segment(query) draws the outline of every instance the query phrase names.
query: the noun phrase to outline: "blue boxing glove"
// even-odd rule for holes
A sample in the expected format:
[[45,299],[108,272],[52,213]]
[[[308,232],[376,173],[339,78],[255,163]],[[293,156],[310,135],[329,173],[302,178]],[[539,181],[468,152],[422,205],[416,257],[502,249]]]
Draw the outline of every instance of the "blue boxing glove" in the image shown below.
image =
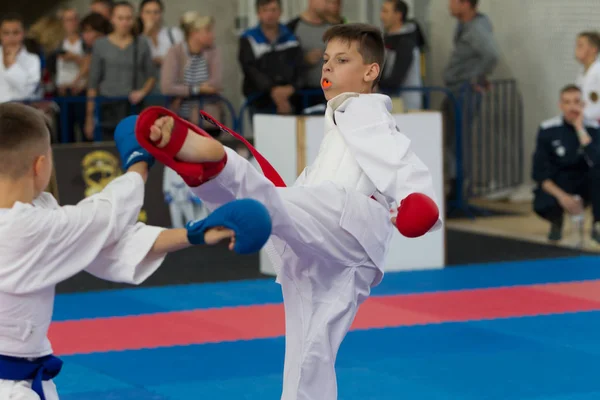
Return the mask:
[[130,166],[136,163],[145,161],[150,168],[154,163],[154,157],[151,156],[149,152],[139,145],[135,133],[135,128],[137,119],[137,115],[132,115],[121,120],[117,126],[114,133],[114,139],[121,158],[121,163],[123,170],[127,171]]
[[234,251],[240,254],[248,254],[258,252],[264,245],[271,235],[272,225],[271,219],[267,209],[262,203],[252,199],[241,199],[227,203],[213,211],[207,218],[201,220],[190,222],[186,225],[188,239],[191,244],[198,245],[205,243],[204,238],[205,232],[211,228],[222,227],[235,231],[235,240]]

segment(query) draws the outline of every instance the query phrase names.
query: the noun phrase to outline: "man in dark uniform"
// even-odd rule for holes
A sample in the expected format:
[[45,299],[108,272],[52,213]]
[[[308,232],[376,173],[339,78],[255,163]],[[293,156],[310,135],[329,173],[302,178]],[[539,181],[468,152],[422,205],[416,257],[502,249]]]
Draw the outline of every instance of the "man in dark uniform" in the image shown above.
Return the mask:
[[594,221],[591,238],[600,243],[600,130],[597,122],[584,121],[582,95],[580,89],[574,85],[569,85],[561,90],[560,101],[561,116],[546,121],[540,125],[533,161],[533,178],[538,184],[535,190],[534,210],[538,215],[552,223],[548,239],[556,242],[561,239],[564,213],[574,216],[581,214],[584,206],[591,203],[593,211]]

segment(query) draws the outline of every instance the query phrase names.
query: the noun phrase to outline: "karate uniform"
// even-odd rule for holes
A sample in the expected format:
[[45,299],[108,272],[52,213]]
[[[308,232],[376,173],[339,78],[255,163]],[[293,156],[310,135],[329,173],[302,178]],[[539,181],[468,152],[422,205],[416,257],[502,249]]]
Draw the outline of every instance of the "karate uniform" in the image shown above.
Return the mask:
[[[315,162],[302,173],[293,186],[284,188],[276,187],[236,152],[226,148],[228,161],[218,177],[192,190],[212,209],[237,198],[253,198],[265,204],[271,214],[273,225],[272,235],[265,248],[277,272],[277,281],[282,285],[286,323],[286,344],[282,400],[337,400],[335,361],[338,349],[353,321],[359,306],[369,296],[371,288],[381,281],[384,271],[384,262],[394,227],[390,221],[390,209],[396,209],[398,201],[417,191],[435,199],[431,177],[427,168],[409,148],[409,139],[398,131],[392,116],[390,98],[379,94],[343,94],[329,101],[326,112],[326,132]],[[439,219],[433,231],[442,225]]]
[[585,118],[596,122],[600,122],[600,60],[597,60],[590,66],[588,70],[580,74],[577,79],[577,84],[582,91],[582,97],[585,104],[584,109],[584,114]]
[[163,191],[170,210],[171,224],[173,228],[184,228],[186,223],[198,219],[197,207],[192,200],[192,194],[189,188],[178,174],[170,168],[165,166],[163,180]]
[[[149,253],[162,228],[147,226],[136,221],[144,200],[144,182],[138,173],[127,173],[113,181],[100,193],[87,198],[75,206],[60,207],[52,195],[43,192],[32,204],[17,203],[10,209],[0,209],[0,355],[21,358],[37,358],[52,354],[52,348],[47,336],[52,317],[56,284],[69,278],[83,270],[101,279],[132,284],[139,284],[152,274],[162,263],[165,256]],[[31,381],[18,381],[0,380],[0,399],[39,399],[31,389]],[[47,400],[59,399],[53,381],[43,381],[43,388]]]

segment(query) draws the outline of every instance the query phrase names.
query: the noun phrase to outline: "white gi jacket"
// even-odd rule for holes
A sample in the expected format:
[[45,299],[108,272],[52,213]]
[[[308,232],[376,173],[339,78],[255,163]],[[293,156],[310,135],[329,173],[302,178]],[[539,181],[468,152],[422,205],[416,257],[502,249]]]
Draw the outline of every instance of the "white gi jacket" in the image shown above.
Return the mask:
[[55,291],[55,285],[84,270],[96,277],[110,281],[139,284],[152,274],[162,263],[164,255],[148,254],[163,228],[147,226],[136,221],[144,200],[144,182],[138,173],[127,173],[113,181],[101,192],[85,199],[75,206],[60,207],[52,195],[43,192],[32,204],[17,203],[10,209],[0,209],[0,354],[14,357],[35,358],[51,354],[52,350],[47,334],[52,317]]
[[31,99],[39,96],[36,95],[41,81],[41,62],[39,56],[28,52],[24,47],[19,51],[14,64],[7,69],[4,65],[2,48],[0,45],[0,103],[19,100]]
[[591,65],[587,71],[580,74],[577,79],[577,84],[582,91],[582,98],[585,104],[584,109],[584,114],[585,118],[596,122],[600,122],[600,60],[597,60]]
[[[391,100],[388,96],[377,94],[360,95],[356,93],[344,93],[328,102],[325,118],[325,135],[316,159],[312,165],[306,168],[291,188],[276,188],[263,177],[248,168],[249,164],[232,151],[228,151],[229,159],[225,169],[213,180],[192,190],[212,209],[236,198],[251,197],[263,202],[269,210],[273,219],[273,234],[265,248],[279,276],[285,257],[288,264],[295,264],[298,257],[316,258],[345,266],[362,265],[374,265],[380,272],[374,286],[382,279],[387,248],[394,228],[390,221],[400,201],[411,193],[420,192],[436,200],[431,177],[428,169],[409,147],[411,141],[399,132],[391,112]],[[442,224],[439,219],[432,231],[440,228]],[[356,241],[345,238],[349,233]]]

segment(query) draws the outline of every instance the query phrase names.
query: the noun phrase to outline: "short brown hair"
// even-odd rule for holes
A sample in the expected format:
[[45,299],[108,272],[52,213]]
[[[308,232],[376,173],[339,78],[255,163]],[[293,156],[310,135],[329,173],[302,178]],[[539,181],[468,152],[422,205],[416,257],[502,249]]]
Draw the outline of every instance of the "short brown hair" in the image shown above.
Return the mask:
[[582,32],[577,36],[586,38],[589,41],[592,46],[596,48],[596,50],[600,52],[600,33],[592,31],[584,31],[586,32]]
[[42,112],[30,106],[17,103],[2,103],[0,107],[0,174],[15,179],[20,178],[26,174],[37,156],[47,153],[50,143],[50,135],[49,122]]
[[[349,24],[344,24],[336,25],[330,28],[323,34],[323,41],[326,43],[334,39],[345,41],[352,43],[357,43],[358,51],[361,55],[365,64],[377,63],[382,70],[385,58],[385,47],[382,33],[380,29],[372,25],[360,23],[353,23]],[[381,70],[379,76],[373,84],[376,85],[381,76]]]

